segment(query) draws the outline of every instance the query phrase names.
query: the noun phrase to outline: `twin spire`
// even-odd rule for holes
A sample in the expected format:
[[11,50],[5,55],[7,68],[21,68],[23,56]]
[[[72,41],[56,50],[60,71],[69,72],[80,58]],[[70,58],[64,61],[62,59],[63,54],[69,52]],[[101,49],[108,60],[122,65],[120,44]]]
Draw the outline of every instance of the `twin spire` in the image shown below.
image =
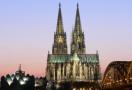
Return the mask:
[[77,3],[76,18],[75,21],[75,25],[74,30],[81,31],[82,31],[81,23],[79,10],[79,4]]
[[72,36],[71,49],[71,54],[77,53],[78,54],[85,54],[85,47],[86,49],[85,45],[84,36],[84,32],[82,32],[81,22],[79,10],[79,5],[77,4],[76,16],[75,20],[75,24],[74,28],[72,32]]
[[66,34],[64,31],[62,17],[61,8],[61,4],[59,4],[59,9],[57,23],[56,32],[54,34],[54,43],[52,49],[52,54],[67,54],[67,47]]
[[57,33],[63,33],[64,32],[63,23],[61,10],[61,4],[59,2],[59,10],[58,15],[57,26],[56,31],[57,29]]
[[[59,2],[59,8],[58,15],[57,24],[56,31],[54,35],[54,42],[52,50],[53,55],[54,54],[67,54],[67,43],[66,36],[66,32],[64,32],[64,30],[62,16],[61,8],[61,4]],[[79,5],[77,2],[77,8],[76,13],[75,24],[74,29],[72,35],[73,33],[72,37],[71,48],[71,53],[75,53],[76,52],[78,54],[84,54],[85,52],[85,48],[84,37],[84,33],[82,31],[80,16],[79,9]]]
[[[61,8],[61,4],[59,2],[59,9],[58,13],[57,26],[56,30],[58,30],[56,32],[60,33],[64,32],[63,24],[62,15]],[[77,7],[76,14],[75,23],[74,30],[77,30],[82,31],[81,23],[79,9],[79,4],[77,2]]]

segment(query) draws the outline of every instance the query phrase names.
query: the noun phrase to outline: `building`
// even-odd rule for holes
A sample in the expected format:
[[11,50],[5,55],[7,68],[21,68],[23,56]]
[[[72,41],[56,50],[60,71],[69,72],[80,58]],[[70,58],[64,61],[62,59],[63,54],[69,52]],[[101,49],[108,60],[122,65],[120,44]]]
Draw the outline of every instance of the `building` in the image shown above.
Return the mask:
[[46,88],[47,82],[46,77],[42,77],[38,78],[39,77],[35,78],[35,90],[46,90]]
[[22,71],[21,66],[22,65],[20,65],[18,70],[13,74],[7,74],[6,76],[2,76],[1,79],[1,90],[35,90],[35,86],[34,88],[35,84],[35,80],[34,76],[30,76],[28,73],[26,76],[25,71]]
[[[47,62],[47,71],[46,76],[48,81],[47,88],[49,89],[53,89],[70,90],[83,90],[97,90],[98,88],[98,82],[101,78],[100,74],[100,70],[99,57],[98,52],[94,54],[86,54],[86,49],[84,33],[82,29],[80,16],[79,9],[79,5],[77,4],[76,16],[75,20],[75,24],[74,28],[72,32],[72,38],[70,47],[71,47],[70,53],[68,53],[67,42],[66,32],[64,31],[63,24],[62,14],[61,10],[61,6],[59,3],[59,9],[57,23],[56,31],[54,34],[54,41],[52,49],[52,54],[48,53]],[[67,86],[68,84],[68,88]],[[65,88],[66,86],[66,89]]]

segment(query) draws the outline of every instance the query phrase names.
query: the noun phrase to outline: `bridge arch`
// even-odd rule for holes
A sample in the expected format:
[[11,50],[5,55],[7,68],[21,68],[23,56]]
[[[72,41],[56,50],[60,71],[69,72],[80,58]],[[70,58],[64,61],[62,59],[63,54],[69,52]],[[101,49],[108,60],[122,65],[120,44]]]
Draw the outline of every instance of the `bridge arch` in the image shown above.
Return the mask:
[[[105,71],[101,86],[103,87],[101,88],[108,88],[119,87],[127,84],[127,78],[126,77],[128,73],[128,69],[130,66],[130,62],[126,61],[113,61],[115,62],[111,62],[106,69],[106,71]],[[130,68],[131,74],[132,77],[132,70],[131,72],[132,68]],[[132,64],[131,65],[132,67]]]

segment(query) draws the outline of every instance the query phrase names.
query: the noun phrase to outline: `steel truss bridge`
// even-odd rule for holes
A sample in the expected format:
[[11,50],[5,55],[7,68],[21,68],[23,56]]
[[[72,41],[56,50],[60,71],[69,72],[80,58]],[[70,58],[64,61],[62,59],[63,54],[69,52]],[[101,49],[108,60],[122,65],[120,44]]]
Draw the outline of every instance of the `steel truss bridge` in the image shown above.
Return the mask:
[[115,61],[111,63],[110,63],[106,69],[106,71],[105,71],[101,85],[101,87],[102,89],[100,90],[132,90],[132,61]]

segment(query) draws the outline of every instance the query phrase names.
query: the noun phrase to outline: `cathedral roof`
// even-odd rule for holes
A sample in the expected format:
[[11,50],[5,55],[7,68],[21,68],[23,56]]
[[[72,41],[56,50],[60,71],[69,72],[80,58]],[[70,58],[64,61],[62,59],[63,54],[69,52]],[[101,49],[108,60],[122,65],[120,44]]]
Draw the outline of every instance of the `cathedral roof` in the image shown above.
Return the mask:
[[49,54],[48,57],[48,62],[51,63],[63,63],[68,61],[69,59],[70,61],[70,55],[68,54]]
[[[48,63],[66,63],[67,61],[67,63],[71,61],[71,58],[74,57],[70,54],[49,54],[48,57]],[[99,63],[99,61],[98,54],[78,54],[78,55],[80,62],[87,63]]]
[[81,54],[79,55],[78,55],[81,61],[81,62],[88,63],[98,63],[99,61],[98,55],[96,54]]

